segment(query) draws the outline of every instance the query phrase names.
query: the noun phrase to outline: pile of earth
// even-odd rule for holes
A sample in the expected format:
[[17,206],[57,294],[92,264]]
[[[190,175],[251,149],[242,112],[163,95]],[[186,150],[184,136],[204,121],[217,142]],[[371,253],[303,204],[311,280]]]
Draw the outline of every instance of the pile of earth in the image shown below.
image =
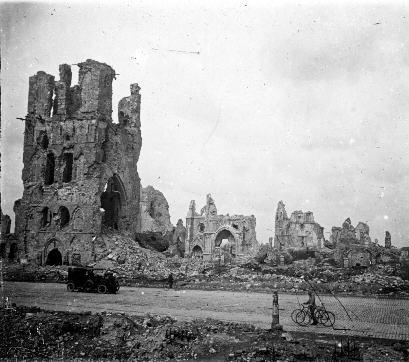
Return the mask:
[[0,358],[20,360],[122,360],[155,361],[178,360],[207,360],[254,361],[277,360],[285,361],[328,360],[346,361],[351,360],[392,361],[405,361],[409,356],[409,345],[406,341],[401,343],[385,342],[364,342],[351,339],[339,345],[340,341],[332,339],[317,339],[312,335],[299,338],[294,334],[280,333],[259,329],[247,324],[229,323],[210,319],[187,322],[180,322],[168,316],[147,315],[143,317],[104,313],[100,314],[44,311],[38,308],[20,307],[0,310],[1,331]]

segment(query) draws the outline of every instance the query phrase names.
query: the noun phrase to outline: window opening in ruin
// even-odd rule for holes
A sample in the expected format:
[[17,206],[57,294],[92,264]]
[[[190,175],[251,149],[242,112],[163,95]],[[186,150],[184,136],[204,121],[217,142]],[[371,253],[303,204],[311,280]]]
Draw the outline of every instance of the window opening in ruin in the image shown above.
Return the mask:
[[204,232],[205,230],[205,225],[203,223],[199,223],[199,230],[200,232]]
[[0,258],[4,259],[5,257],[6,259],[6,243],[1,243],[0,246]]
[[234,244],[235,240],[235,239],[232,233],[228,230],[224,229],[225,230],[221,230],[216,236],[215,241],[215,247],[220,247],[223,241],[226,240],[227,240],[227,244],[228,243]]
[[72,180],[73,160],[73,154],[71,153],[65,153],[64,156],[64,165],[63,178],[63,182],[69,182]]
[[154,204],[153,200],[150,204],[148,212],[151,217],[154,218],[155,218],[155,211]]
[[197,245],[192,249],[192,257],[198,259],[202,259],[203,257],[203,251],[201,247]]
[[46,261],[46,265],[62,265],[62,256],[58,248],[54,248],[48,253]]
[[54,183],[54,179],[55,163],[55,157],[53,153],[51,153],[47,154],[46,168],[45,171],[45,183],[46,185],[50,185]]
[[233,228],[237,230],[238,229],[238,225],[236,224],[231,225],[233,226]]
[[73,218],[73,226],[74,230],[82,230],[84,225],[84,218],[83,213],[81,209],[77,208],[73,215],[72,220]]
[[12,243],[10,246],[9,255],[8,253],[8,258],[9,260],[13,260],[16,259],[18,251],[17,243]]
[[61,206],[59,210],[60,226],[62,228],[69,224],[70,219],[70,215],[68,210],[66,207],[62,206]]
[[56,92],[54,91],[52,91],[52,97],[51,102],[50,115],[54,115],[57,114],[57,99]]
[[41,226],[42,228],[48,226],[51,222],[51,213],[48,207],[46,207],[42,210],[41,215],[42,213],[41,222]]
[[106,185],[105,190],[101,195],[101,206],[104,210],[102,224],[108,227],[119,230],[119,223],[123,207],[126,201],[125,193],[120,179],[117,175],[113,175],[108,181]]

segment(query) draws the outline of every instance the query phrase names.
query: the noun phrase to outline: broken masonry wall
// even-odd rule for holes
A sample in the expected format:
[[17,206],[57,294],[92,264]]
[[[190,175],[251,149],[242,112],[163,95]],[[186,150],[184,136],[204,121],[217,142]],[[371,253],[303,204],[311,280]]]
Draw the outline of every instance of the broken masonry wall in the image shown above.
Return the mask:
[[[121,232],[135,234],[138,230],[140,181],[137,170],[137,165],[142,141],[140,127],[135,123],[127,125],[112,123],[112,81],[116,73],[110,66],[91,60],[85,62],[78,64],[80,70],[79,85],[71,87],[71,68],[65,64],[60,66],[60,81],[54,82],[54,76],[41,72],[30,78],[28,110],[25,125],[23,159],[24,165],[22,176],[24,186],[23,197],[15,203],[16,221],[16,233],[19,239],[19,248],[30,260],[39,264],[45,264],[51,250],[57,249],[63,263],[71,264],[74,260],[85,264],[96,258],[95,237],[101,233],[105,214],[101,208],[102,197],[108,182],[114,190],[110,195],[122,194],[113,211],[118,219],[114,226]],[[131,105],[135,100],[139,103],[134,108],[140,110],[140,95],[134,91],[135,86],[131,86],[134,94],[128,97]],[[52,116],[50,109],[54,107]],[[55,94],[53,103],[53,90]]]
[[169,249],[171,249],[171,255],[176,254],[184,258],[186,250],[187,230],[183,223],[182,219],[179,219],[173,231],[173,235],[172,244]]
[[275,221],[275,232],[274,245],[281,249],[292,248],[305,248],[310,247],[320,249],[324,243],[324,228],[315,222],[313,213],[310,211],[304,212],[299,210],[292,212],[290,217],[287,216],[284,203],[279,201],[276,212]]
[[218,215],[216,205],[210,195],[207,195],[206,205],[201,210],[200,214],[196,213],[196,208],[194,200],[191,201],[186,221],[187,236],[186,241],[185,254],[192,256],[199,255],[205,259],[210,260],[218,256],[219,249],[223,240],[228,240],[229,253],[234,256],[242,256],[251,252],[258,245],[255,232],[256,220],[254,216],[232,215]]
[[140,231],[141,233],[148,232],[159,232],[163,234],[172,232],[174,228],[170,220],[169,205],[163,193],[155,189],[151,186],[141,188],[140,205],[140,215],[141,226]]
[[[15,235],[10,233],[11,223],[11,219],[9,215],[3,213],[0,206],[1,222],[0,255],[0,259],[12,261],[16,260],[19,257],[18,252],[18,244]],[[1,193],[0,198],[1,200]]]

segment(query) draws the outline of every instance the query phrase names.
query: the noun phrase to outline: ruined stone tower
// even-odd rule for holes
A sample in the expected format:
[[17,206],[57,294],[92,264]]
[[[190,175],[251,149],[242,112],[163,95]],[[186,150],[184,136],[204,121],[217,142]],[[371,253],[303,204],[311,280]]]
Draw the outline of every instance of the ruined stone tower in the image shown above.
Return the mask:
[[275,230],[274,247],[278,249],[299,248],[315,248],[320,249],[324,241],[324,228],[315,222],[313,213],[309,211],[305,212],[297,211],[292,212],[290,217],[288,217],[283,201],[279,201],[276,212],[275,219]]
[[133,236],[138,231],[139,215],[140,182],[137,167],[142,141],[140,127],[140,87],[136,84],[131,84],[131,95],[121,100],[118,107],[118,125],[112,122],[112,84],[116,71],[106,64],[89,59],[79,65],[79,84],[71,87],[72,72],[69,65],[65,64],[59,66],[60,80],[56,82],[53,76],[41,71],[29,78],[28,111],[25,121],[23,161],[24,165],[22,176],[24,187],[23,198],[15,202],[16,230],[19,240],[19,255],[39,264],[86,263],[94,260],[97,256],[99,235],[108,227]]
[[208,260],[218,258],[222,255],[228,259],[239,257],[250,253],[256,249],[258,245],[256,237],[256,219],[253,215],[249,216],[237,215],[223,215],[217,214],[217,209],[214,201],[209,193],[206,198],[206,205],[201,209],[200,214],[196,212],[196,204],[193,199],[190,203],[188,213],[186,219],[186,227],[187,233],[185,247],[185,254],[194,258],[198,258]]

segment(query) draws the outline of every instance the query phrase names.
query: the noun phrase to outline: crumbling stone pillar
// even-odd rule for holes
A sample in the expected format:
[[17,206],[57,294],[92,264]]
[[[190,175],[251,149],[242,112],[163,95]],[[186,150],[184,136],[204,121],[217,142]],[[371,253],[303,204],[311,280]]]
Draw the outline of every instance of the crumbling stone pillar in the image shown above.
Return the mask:
[[391,235],[389,231],[386,231],[385,234],[385,248],[390,249],[391,247]]
[[115,76],[115,70],[106,64],[97,62],[88,58],[85,62],[78,64],[79,70],[79,83],[81,91],[81,105],[80,112],[92,115],[99,115],[104,116],[107,118],[111,118],[112,112],[112,83]]
[[58,115],[65,116],[68,114],[69,104],[71,99],[70,94],[70,90],[72,75],[71,68],[68,64],[63,64],[59,66],[59,70],[60,80],[55,83],[55,95],[53,112]]
[[49,117],[52,107],[52,102],[54,86],[54,76],[53,76],[42,71],[38,71],[36,75],[30,77],[29,80],[28,108],[28,113],[37,115],[43,118]]

